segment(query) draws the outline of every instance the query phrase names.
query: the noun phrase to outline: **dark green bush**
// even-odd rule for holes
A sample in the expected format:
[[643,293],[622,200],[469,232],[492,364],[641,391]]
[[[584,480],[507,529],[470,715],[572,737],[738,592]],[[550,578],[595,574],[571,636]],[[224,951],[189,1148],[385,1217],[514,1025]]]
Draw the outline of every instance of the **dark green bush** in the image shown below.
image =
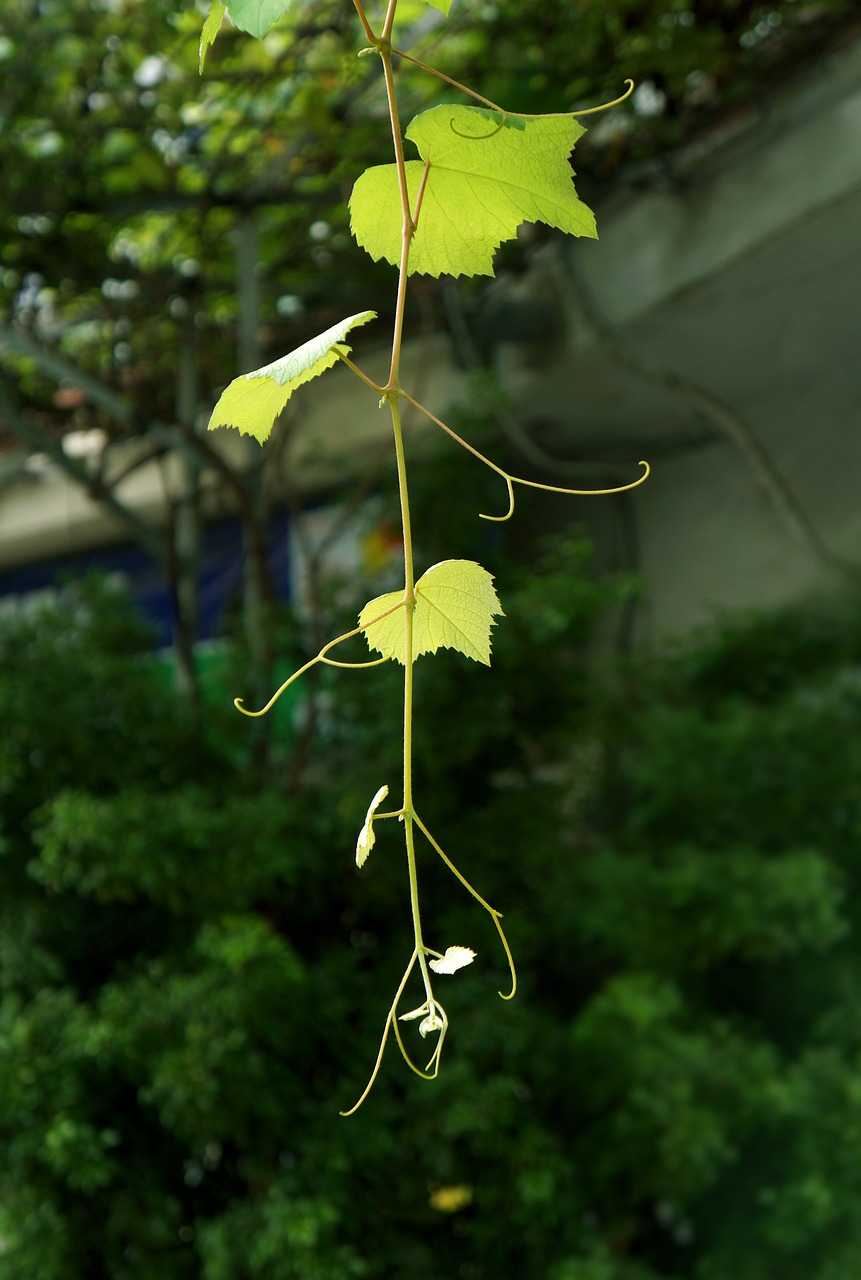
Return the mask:
[[510,1006],[495,997],[506,973],[491,924],[428,851],[422,851],[423,908],[436,936],[476,948],[477,965],[447,982],[452,1031],[439,1081],[422,1085],[393,1053],[367,1106],[349,1121],[337,1116],[364,1084],[409,934],[406,874],[384,827],[367,868],[357,873],[352,853],[368,800],[380,782],[397,783],[398,673],[335,673],[299,791],[289,785],[296,763],[282,744],[264,769],[248,721],[195,710],[170,693],[140,624],[107,588],[70,589],[54,608],[0,624],[0,1143],[0,1275],[6,1280],[439,1280],[726,1280],[847,1280],[861,1255],[861,1025],[856,921],[861,875],[861,682],[853,665],[860,625],[852,610],[761,619],[599,682],[587,657],[594,620],[627,590],[590,581],[584,545],[561,542],[533,577],[506,562],[492,670],[479,672],[451,655],[417,668],[420,808],[469,878],[505,913],[522,990]]

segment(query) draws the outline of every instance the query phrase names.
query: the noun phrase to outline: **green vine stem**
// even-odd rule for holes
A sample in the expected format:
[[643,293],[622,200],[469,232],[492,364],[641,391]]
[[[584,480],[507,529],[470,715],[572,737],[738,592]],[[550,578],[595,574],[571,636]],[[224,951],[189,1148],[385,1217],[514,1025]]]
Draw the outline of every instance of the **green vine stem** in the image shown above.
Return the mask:
[[[400,365],[411,243],[418,221],[424,186],[419,192],[414,215],[410,205],[390,43],[398,0],[390,0],[379,48],[384,77],[391,124],[402,216],[402,236],[389,377],[384,393],[390,410],[395,449],[404,559],[404,655],[403,732],[403,795],[401,819],[403,824],[414,940],[414,955],[418,961],[429,1012],[436,1008],[422,932],[414,838],[413,765],[414,618],[416,605],[415,576],[407,466],[400,412]],[[434,1056],[431,1060],[435,1074],[438,1069],[447,1020],[443,1020]],[[415,1069],[403,1046],[400,1029],[396,1027],[396,1038],[406,1061]]]

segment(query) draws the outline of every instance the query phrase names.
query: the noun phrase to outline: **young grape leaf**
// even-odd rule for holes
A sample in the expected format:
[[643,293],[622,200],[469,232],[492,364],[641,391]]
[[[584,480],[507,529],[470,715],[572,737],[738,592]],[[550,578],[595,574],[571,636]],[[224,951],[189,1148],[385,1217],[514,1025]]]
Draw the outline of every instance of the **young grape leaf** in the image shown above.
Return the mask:
[[356,862],[358,867],[362,867],[375,843],[376,837],[373,827],[373,821],[376,810],[387,795],[389,790],[388,785],[383,785],[376,793],[367,811],[365,821],[357,840],[356,851]]
[[[446,647],[456,649],[468,657],[486,665],[490,665],[490,633],[495,615],[504,616],[489,572],[476,563],[463,560],[448,560],[430,567],[416,582],[416,604],[413,627],[413,658]],[[359,624],[370,647],[402,664],[406,663],[406,640],[403,612],[396,610],[376,622],[372,621],[402,600],[402,593],[394,592],[376,598],[365,605],[359,616]]]
[[226,7],[231,20],[237,27],[259,39],[263,37],[275,22],[293,7],[294,0],[226,0]]
[[427,1001],[422,1006],[405,1014],[399,1015],[399,1021],[409,1021],[423,1018],[418,1030],[424,1039],[430,1033],[443,1030],[445,1023],[436,1010],[437,1006],[431,1009]]
[[[422,182],[426,181],[410,255],[409,272],[433,275],[493,275],[493,255],[501,242],[514,238],[521,222],[542,222],[574,235],[596,237],[594,214],[577,198],[568,157],[584,128],[570,116],[500,122],[499,114],[481,108],[445,105],[421,113],[410,123],[405,136],[415,143],[423,159],[406,162],[407,183],[413,215]],[[402,220],[396,165],[368,168],[355,183],[350,202],[352,232],[360,245],[373,257],[397,265],[401,254]]]
[[440,974],[452,974],[461,968],[471,963],[477,954],[469,948],[458,946],[449,946],[442,958],[429,960],[431,969]]
[[237,428],[242,434],[252,435],[262,444],[268,438],[278,414],[282,411],[294,390],[337,363],[340,354],[348,354],[351,348],[341,341],[351,329],[365,324],[377,316],[375,311],[365,311],[345,319],[278,360],[234,379],[223,392],[214,409],[208,425],[209,430],[224,426]]
[[203,74],[206,55],[209,48],[213,45],[222,25],[226,10],[224,0],[212,0],[208,15],[202,30],[199,51],[199,73]]

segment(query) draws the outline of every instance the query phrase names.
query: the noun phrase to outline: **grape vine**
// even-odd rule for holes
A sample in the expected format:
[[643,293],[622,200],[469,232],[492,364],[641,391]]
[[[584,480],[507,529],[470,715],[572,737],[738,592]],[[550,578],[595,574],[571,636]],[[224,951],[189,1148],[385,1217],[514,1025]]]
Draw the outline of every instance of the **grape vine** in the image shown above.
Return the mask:
[[[503,612],[490,574],[475,562],[448,559],[415,576],[407,465],[399,402],[405,401],[502,478],[508,505],[502,514],[481,514],[486,520],[505,521],[514,513],[516,485],[565,494],[609,494],[633,489],[648,477],[648,463],[640,462],[641,474],[625,486],[587,491],[535,482],[512,474],[483,455],[401,386],[399,366],[410,275],[492,276],[495,250],[525,222],[540,222],[572,235],[596,237],[594,214],[576,195],[569,158],[584,128],[575,117],[592,111],[535,116],[513,114],[393,44],[399,0],[389,0],[380,28],[375,31],[362,0],[352,1],[367,44],[358,56],[378,56],[385,87],[395,161],[366,170],[355,182],[349,206],[353,236],[372,258],[398,268],[388,381],[378,385],[350,359],[349,333],[377,318],[372,310],[350,316],[282,358],[231,381],[214,408],[209,428],[231,427],[264,443],[294,390],[342,361],[390,413],[397,471],[404,568],[404,588],[369,601],[361,610],[356,627],[328,641],[316,655],[291,675],[261,710],[249,710],[236,698],[237,709],[250,716],[266,715],[285,689],[317,663],[366,669],[392,660],[403,666],[403,760],[401,800],[396,807],[380,811],[390,787],[382,784],[370,804],[356,844],[356,863],[362,867],[374,847],[376,822],[397,820],[403,829],[413,933],[413,948],[389,1007],[376,1060],[360,1097],[343,1115],[352,1115],[367,1098],[377,1077],[391,1032],[407,1065],[419,1076],[432,1079],[438,1072],[449,1019],[434,990],[432,975],[450,975],[474,960],[474,951],[459,944],[438,952],[425,941],[419,902],[416,844],[420,836],[490,917],[497,931],[510,971],[510,991],[498,993],[507,1001],[516,993],[516,970],[498,910],[490,905],[452,862],[418,812],[413,793],[413,670],[418,657],[446,647],[489,665],[492,627]],[[213,0],[201,37],[200,71],[225,19],[260,40],[282,15],[302,7],[303,0]],[[438,78],[480,105],[441,105],[420,113],[401,131],[394,60]],[[399,1023],[417,1021],[421,1037],[436,1036],[431,1058],[423,1068],[413,1061]],[[379,656],[348,663],[330,656],[341,643],[360,634]],[[417,966],[425,999],[406,1013],[397,1012]],[[447,17],[451,0],[427,0]],[[405,143],[413,144],[420,158],[406,158]]]

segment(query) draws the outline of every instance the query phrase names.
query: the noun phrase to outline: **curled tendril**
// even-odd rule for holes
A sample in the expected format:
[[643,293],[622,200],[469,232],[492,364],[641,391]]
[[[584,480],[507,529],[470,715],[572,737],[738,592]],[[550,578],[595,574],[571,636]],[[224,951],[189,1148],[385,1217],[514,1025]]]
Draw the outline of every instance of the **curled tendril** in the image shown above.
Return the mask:
[[[448,84],[501,115],[502,121],[495,131],[482,137],[491,138],[503,127],[508,118],[531,120],[551,118],[577,118],[588,115],[600,113],[619,105],[628,99],[634,91],[635,83],[630,77],[625,79],[626,88],[624,93],[612,101],[576,111],[540,114],[526,114],[507,111],[481,94],[412,55],[392,46],[391,54],[416,66]],[[475,136],[462,134],[452,125],[452,129],[458,136],[467,137]]]
[[492,907],[475,889],[463,875],[447,855],[417,814],[414,814],[414,820],[419,829],[455,877],[491,917],[499,935],[507,960],[511,977],[511,991],[507,994],[502,992],[498,993],[503,1000],[511,1000],[516,993],[517,985],[516,971],[512,954],[500,922],[502,914]]
[[507,511],[502,516],[494,516],[483,513],[479,513],[479,518],[492,522],[505,522],[511,518],[514,512],[515,502],[515,498],[512,478],[503,472],[502,477],[506,483],[508,495],[509,503]]
[[234,698],[234,706],[244,715],[251,718],[257,718],[266,714],[290,686],[317,663],[343,668],[352,668],[361,669],[377,666],[388,660],[386,654],[380,658],[361,661],[345,662],[327,657],[330,649],[363,632],[376,623],[404,606],[404,601],[402,600],[362,626],[356,627],[326,643],[316,655],[288,677],[261,709],[254,711],[246,708],[241,697]]
[[[369,1079],[365,1088],[357,1101],[350,1109],[339,1112],[342,1116],[347,1117],[355,1113],[361,1106],[370,1092],[375,1082],[380,1069],[389,1033],[395,1020],[396,1011],[406,985],[418,957],[418,951],[414,949],[397,989],[387,1016],[377,1056]],[[396,1037],[400,1043],[399,1033],[396,1028]],[[405,1053],[406,1060],[413,1066]]]
[[376,659],[371,659],[363,661],[342,661],[325,657],[320,657],[319,660],[322,664],[343,669],[362,669],[374,667],[380,665],[388,660],[388,655],[383,655]]
[[444,1040],[449,1025],[448,1018],[442,1005],[435,999],[426,985],[426,1007],[430,1016],[435,1016],[438,1023],[439,1036],[433,1053],[424,1071],[414,1063],[404,1043],[398,1023],[397,1009],[417,960],[424,969],[424,952],[415,947],[400,981],[387,1015],[377,1055],[368,1081],[361,1095],[351,1108],[340,1112],[341,1116],[347,1117],[355,1113],[367,1098],[379,1074],[390,1031],[394,1031],[396,1041],[403,1058],[410,1069],[423,1079],[434,1079],[438,1074]]
[[490,469],[502,477],[507,487],[509,502],[508,510],[502,516],[494,516],[480,513],[480,518],[494,522],[504,522],[512,517],[515,502],[513,485],[518,484],[544,491],[576,496],[598,496],[622,493],[638,487],[648,478],[651,472],[650,463],[641,459],[638,465],[643,468],[643,473],[634,480],[618,486],[594,489],[581,489],[551,485],[526,479],[512,475],[489,459],[423,405],[407,393],[401,390],[403,398],[425,415],[465,449]]
[[[509,484],[510,494],[514,493],[510,486],[514,484],[519,484],[544,491],[575,496],[603,496],[627,492],[642,485],[651,473],[650,464],[645,460],[640,460],[638,465],[643,468],[643,473],[634,480],[618,486],[594,489],[580,489],[550,485],[513,476],[501,471],[500,472]],[[485,519],[505,520],[509,518],[513,511],[513,496],[509,510],[504,517],[495,517],[481,516]]]
[[426,1003],[433,1006],[433,1013],[440,1016],[439,1037],[430,1060],[424,1070],[415,1065],[404,1044],[396,1015],[392,1017],[392,1025],[398,1046],[405,1062],[412,1071],[424,1079],[435,1079],[438,1074],[443,1044],[448,1027],[448,1019],[445,1011],[438,1001],[434,1000]]
[[499,123],[492,132],[485,134],[473,134],[460,131],[455,125],[453,120],[449,120],[449,127],[454,134],[459,137],[468,140],[489,140],[498,134],[505,126],[509,113],[501,110],[501,118]]
[[619,97],[612,101],[581,110],[575,111],[568,113],[575,118],[603,112],[611,109],[626,101],[634,91],[635,85],[634,79],[626,78],[625,82],[626,88],[625,92]]
[[[505,522],[512,517],[515,507],[514,485],[519,484],[545,491],[574,496],[604,496],[622,493],[637,488],[646,481],[651,473],[651,467],[647,460],[640,460],[638,464],[643,470],[642,474],[632,481],[613,487],[593,489],[579,489],[546,484],[511,475],[489,459],[422,404],[400,387],[396,393],[438,426],[477,459],[501,477],[506,485],[508,496],[508,508],[502,516],[479,513],[481,518],[490,522]],[[364,382],[377,392],[385,390],[374,383],[347,357],[340,356],[344,363]],[[629,85],[633,87],[633,81],[627,81]]]
[[634,91],[635,83],[630,77],[625,80],[626,89],[624,93],[612,101],[580,110],[568,112],[540,114],[528,114],[511,112],[499,107],[493,107],[501,116],[500,122],[491,133],[476,135],[465,133],[456,128],[454,121],[449,121],[449,127],[457,136],[470,140],[488,140],[497,135],[505,126],[509,119],[529,121],[560,118],[578,118],[607,111],[625,102]]

